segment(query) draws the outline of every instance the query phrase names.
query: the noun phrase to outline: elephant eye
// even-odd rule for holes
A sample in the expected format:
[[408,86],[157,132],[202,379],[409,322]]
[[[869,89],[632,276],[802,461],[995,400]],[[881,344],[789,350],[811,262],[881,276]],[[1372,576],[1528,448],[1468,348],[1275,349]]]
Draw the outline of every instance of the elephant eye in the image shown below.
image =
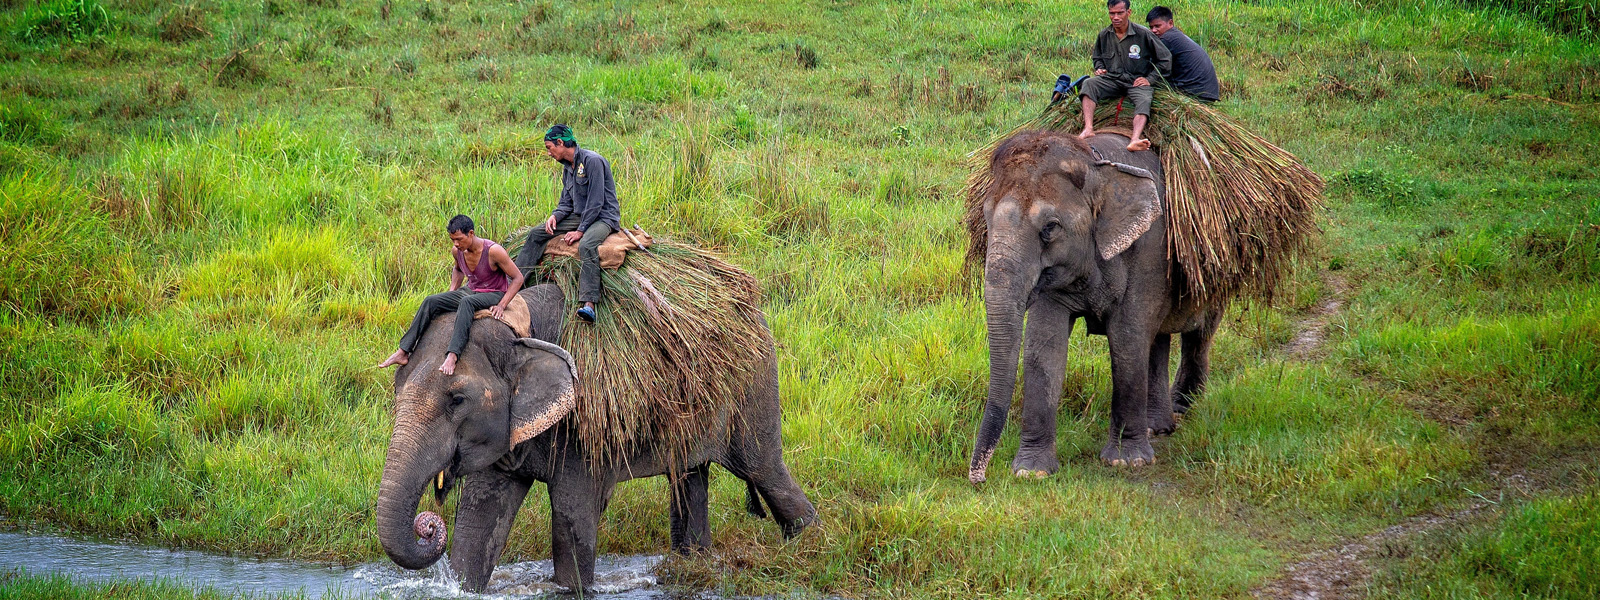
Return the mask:
[[1039,234],[1041,241],[1045,243],[1050,243],[1055,235],[1061,228],[1060,222],[1052,220],[1045,225],[1041,230]]
[[466,397],[461,394],[453,394],[450,399],[450,406],[453,408],[462,405],[466,401]]

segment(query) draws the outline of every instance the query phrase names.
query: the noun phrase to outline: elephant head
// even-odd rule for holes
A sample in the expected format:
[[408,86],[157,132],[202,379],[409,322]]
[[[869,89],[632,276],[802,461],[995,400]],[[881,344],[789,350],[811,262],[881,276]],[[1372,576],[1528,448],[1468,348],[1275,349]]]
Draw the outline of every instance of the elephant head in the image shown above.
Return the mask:
[[1098,301],[1093,294],[1105,293],[1106,280],[1119,256],[1150,229],[1162,212],[1157,179],[1149,170],[1105,159],[1077,136],[1048,132],[1025,132],[1008,139],[993,152],[990,164],[991,183],[983,193],[983,217],[987,226],[983,287],[990,358],[990,381],[984,417],[977,433],[969,474],[972,482],[981,483],[1005,424],[1013,396],[1025,310],[1040,291],[1050,291],[1056,299],[1083,302],[1073,310],[1085,310]]
[[396,564],[409,569],[422,569],[434,563],[444,552],[447,535],[441,518],[431,512],[416,513],[421,496],[432,487],[441,499],[458,477],[488,468],[519,444],[539,435],[564,418],[575,406],[576,369],[569,354],[554,344],[529,338],[517,338],[505,326],[486,320],[474,327],[472,340],[463,351],[453,376],[442,375],[437,368],[443,359],[448,326],[432,327],[410,362],[397,373],[395,385],[395,426],[387,452],[376,512],[376,524],[383,549]]

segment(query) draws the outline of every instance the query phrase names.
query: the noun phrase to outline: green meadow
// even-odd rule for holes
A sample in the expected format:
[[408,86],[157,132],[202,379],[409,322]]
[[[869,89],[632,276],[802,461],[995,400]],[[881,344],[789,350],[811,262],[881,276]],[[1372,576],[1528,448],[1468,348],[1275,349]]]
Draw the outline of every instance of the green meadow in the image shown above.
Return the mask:
[[[981,489],[964,477],[988,382],[981,285],[963,271],[962,199],[968,154],[1045,106],[1056,74],[1087,72],[1093,35],[1107,22],[1103,2],[1024,1],[696,3],[396,0],[0,0],[0,517],[21,526],[220,552],[346,562],[383,560],[371,519],[391,423],[391,373],[368,368],[390,353],[421,298],[448,286],[447,218],[465,212],[494,240],[548,215],[560,189],[539,137],[558,121],[613,162],[625,223],[718,250],[761,281],[779,350],[787,463],[822,515],[821,525],[786,543],[773,524],[743,515],[741,482],[721,471],[712,485],[713,555],[667,562],[668,581],[734,593],[939,598],[1245,598],[1309,554],[1408,520],[1476,508],[1470,517],[1387,546],[1370,559],[1371,583],[1357,592],[1385,598],[1595,598],[1600,567],[1600,106],[1600,42],[1591,5],[1569,0],[1174,0],[1178,26],[1211,51],[1223,85],[1222,109],[1304,160],[1329,183],[1319,239],[1272,302],[1235,301],[1218,338],[1211,387],[1149,468],[1113,471],[1095,460],[1109,420],[1110,372],[1103,337],[1075,340],[1060,408],[1061,472],[1041,482],[1006,475],[1018,432],[1013,424]],[[667,552],[667,485],[659,478],[621,484],[600,530],[601,553]],[[214,597],[168,584],[107,587],[30,574],[0,575],[0,597]],[[548,504],[536,485],[505,554],[508,561],[548,557]],[[1308,353],[1285,350],[1309,326],[1323,336]]]

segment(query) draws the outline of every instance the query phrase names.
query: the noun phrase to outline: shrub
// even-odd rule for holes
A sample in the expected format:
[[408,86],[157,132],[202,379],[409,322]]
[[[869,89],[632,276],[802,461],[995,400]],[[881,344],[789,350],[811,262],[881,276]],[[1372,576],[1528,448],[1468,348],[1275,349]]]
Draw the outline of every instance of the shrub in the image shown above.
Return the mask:
[[109,30],[111,26],[109,14],[97,0],[59,0],[36,6],[23,14],[19,21],[18,36],[24,41],[35,43],[56,39],[64,39],[79,43],[98,36]]

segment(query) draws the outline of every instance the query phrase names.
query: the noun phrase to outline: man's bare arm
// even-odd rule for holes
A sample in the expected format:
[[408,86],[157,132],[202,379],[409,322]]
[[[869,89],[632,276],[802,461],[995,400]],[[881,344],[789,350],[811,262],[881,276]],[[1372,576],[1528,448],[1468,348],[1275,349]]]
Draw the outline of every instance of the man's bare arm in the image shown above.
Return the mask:
[[493,317],[500,318],[505,308],[520,290],[525,281],[524,276],[504,248],[497,245],[490,249],[489,259],[511,278],[508,289],[499,303],[490,309]]

